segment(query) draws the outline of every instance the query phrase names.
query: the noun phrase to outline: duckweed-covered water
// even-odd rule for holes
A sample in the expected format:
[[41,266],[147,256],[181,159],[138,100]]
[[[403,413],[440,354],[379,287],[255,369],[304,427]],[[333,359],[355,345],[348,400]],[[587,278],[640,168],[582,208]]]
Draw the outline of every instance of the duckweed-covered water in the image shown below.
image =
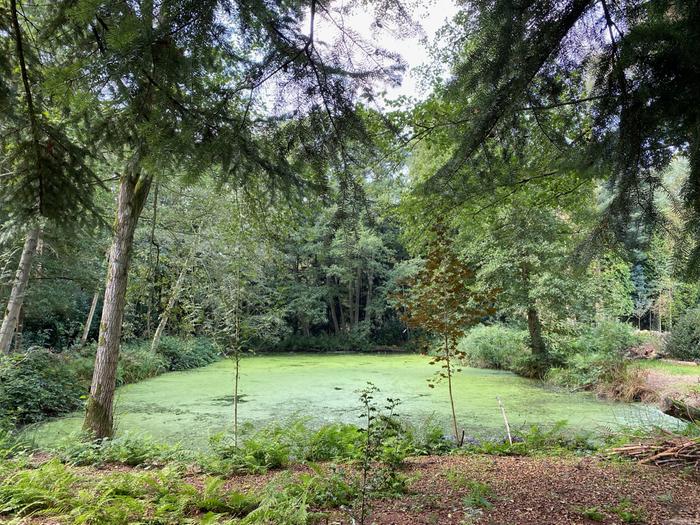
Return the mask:
[[[293,417],[308,417],[314,422],[357,422],[359,412],[357,391],[370,381],[382,390],[376,399],[401,398],[399,413],[419,424],[431,418],[448,428],[449,408],[446,383],[429,389],[427,381],[436,371],[426,356],[402,354],[386,355],[302,355],[256,355],[242,360],[239,413],[240,422],[260,425]],[[459,423],[472,435],[502,434],[503,422],[496,398],[501,398],[513,427],[517,428],[532,424],[551,424],[565,419],[573,430],[603,430],[627,424],[638,426],[662,422],[665,416],[655,409],[643,405],[605,402],[587,394],[573,394],[544,388],[539,383],[516,376],[508,372],[466,368],[455,377],[454,390]],[[171,373],[118,389],[116,400],[117,431],[149,435],[159,440],[179,442],[188,447],[205,447],[210,435],[232,427],[233,362],[225,360],[201,369]],[[82,413],[43,424],[27,432],[41,445],[49,445],[80,429]]]

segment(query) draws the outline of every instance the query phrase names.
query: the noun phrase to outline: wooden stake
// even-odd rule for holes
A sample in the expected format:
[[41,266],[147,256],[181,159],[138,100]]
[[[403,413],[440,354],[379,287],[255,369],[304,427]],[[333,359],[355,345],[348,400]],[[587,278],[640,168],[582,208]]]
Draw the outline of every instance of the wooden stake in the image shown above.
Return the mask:
[[497,398],[499,405],[504,421],[508,439],[510,445],[512,446],[513,443],[509,424],[506,414],[505,409],[501,401],[500,397],[497,397]]

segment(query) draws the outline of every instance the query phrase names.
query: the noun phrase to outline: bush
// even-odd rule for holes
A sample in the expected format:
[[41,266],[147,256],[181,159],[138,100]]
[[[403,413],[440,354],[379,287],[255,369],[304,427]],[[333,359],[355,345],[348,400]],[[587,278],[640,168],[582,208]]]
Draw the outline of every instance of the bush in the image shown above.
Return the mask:
[[547,381],[553,384],[579,390],[595,390],[599,395],[622,401],[639,401],[649,397],[651,393],[640,370],[630,368],[625,355],[629,349],[643,342],[643,337],[635,332],[629,324],[617,322],[604,322],[597,325],[588,327],[577,337],[571,340],[561,341],[559,352],[564,358],[564,363],[550,369],[546,376]]
[[672,357],[683,360],[700,360],[700,307],[689,310],[678,320],[673,329],[667,348],[668,354]]
[[58,446],[55,451],[63,461],[77,465],[101,465],[111,463],[125,464],[130,466],[159,465],[185,457],[184,453],[177,447],[157,442],[150,438],[126,434],[112,439],[106,438],[100,440],[92,441],[83,436],[71,436]]
[[480,325],[471,329],[458,343],[458,349],[466,354],[467,363],[473,367],[512,370],[516,362],[529,352],[527,345],[528,336],[526,331],[499,325],[492,325],[488,326]]
[[576,353],[568,359],[565,367],[561,368],[557,367],[550,369],[546,377],[548,382],[573,389],[589,390],[602,382],[608,382],[620,375],[627,365],[622,355],[599,353]]
[[372,349],[372,344],[364,332],[358,330],[343,334],[334,335],[328,334],[323,334],[308,336],[298,335],[293,335],[283,340],[271,349],[275,351],[298,352],[324,352],[345,351],[349,352],[356,351],[368,351]]
[[634,328],[630,324],[616,321],[604,321],[594,325],[586,327],[578,337],[571,342],[570,353],[580,353],[584,352],[593,353],[600,353],[609,355],[616,354],[624,354],[627,350],[644,342],[644,337],[636,333]]
[[68,359],[64,356],[34,346],[25,353],[0,357],[0,420],[8,419],[19,425],[36,422],[47,417],[54,417],[74,411],[82,406],[81,397],[85,394],[85,390],[71,367],[67,365]]
[[151,352],[150,347],[147,343],[137,345],[125,345],[121,348],[118,368],[117,371],[117,385],[121,385],[135,383],[161,374],[169,369],[169,364],[166,358],[162,355]]
[[157,353],[167,361],[167,369],[171,371],[186,370],[205,366],[214,362],[219,358],[219,354],[210,340],[206,338],[201,338],[182,339],[170,336],[165,336],[161,338]]

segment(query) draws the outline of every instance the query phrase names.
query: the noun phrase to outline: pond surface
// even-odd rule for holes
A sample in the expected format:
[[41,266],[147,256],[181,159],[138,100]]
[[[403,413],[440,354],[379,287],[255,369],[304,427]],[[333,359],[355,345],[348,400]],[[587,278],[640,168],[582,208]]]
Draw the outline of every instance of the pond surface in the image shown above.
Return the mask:
[[[382,390],[375,397],[382,402],[386,397],[401,398],[398,413],[418,424],[430,419],[449,428],[449,406],[446,382],[429,389],[427,381],[437,371],[426,356],[410,354],[387,354],[291,355],[257,355],[242,360],[239,413],[239,422],[259,425],[294,417],[305,417],[316,423],[338,421],[357,422],[359,411],[357,390],[364,388],[369,380]],[[454,382],[455,400],[459,423],[472,435],[483,436],[503,433],[503,422],[496,397],[502,398],[512,427],[518,429],[534,423],[547,425],[565,419],[571,429],[600,431],[628,424],[635,426],[673,422],[654,408],[642,405],[605,402],[587,394],[574,394],[544,388],[537,382],[518,377],[508,372],[466,368],[456,375]],[[211,434],[232,428],[233,362],[225,360],[204,368],[190,371],[169,373],[143,382],[118,388],[116,400],[116,431],[150,435],[159,440],[182,443],[186,447],[205,447]],[[47,446],[81,429],[82,413],[49,422],[27,432],[40,445]]]

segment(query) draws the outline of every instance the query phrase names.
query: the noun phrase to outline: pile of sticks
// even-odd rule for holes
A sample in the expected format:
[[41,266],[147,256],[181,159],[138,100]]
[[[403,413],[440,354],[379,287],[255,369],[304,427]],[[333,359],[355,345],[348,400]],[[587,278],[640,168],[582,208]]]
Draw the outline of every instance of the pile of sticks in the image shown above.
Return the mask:
[[630,444],[615,448],[610,451],[614,455],[628,457],[637,461],[642,464],[651,464],[659,466],[677,468],[691,468],[700,472],[700,439],[695,439],[679,436],[672,436],[661,441]]

